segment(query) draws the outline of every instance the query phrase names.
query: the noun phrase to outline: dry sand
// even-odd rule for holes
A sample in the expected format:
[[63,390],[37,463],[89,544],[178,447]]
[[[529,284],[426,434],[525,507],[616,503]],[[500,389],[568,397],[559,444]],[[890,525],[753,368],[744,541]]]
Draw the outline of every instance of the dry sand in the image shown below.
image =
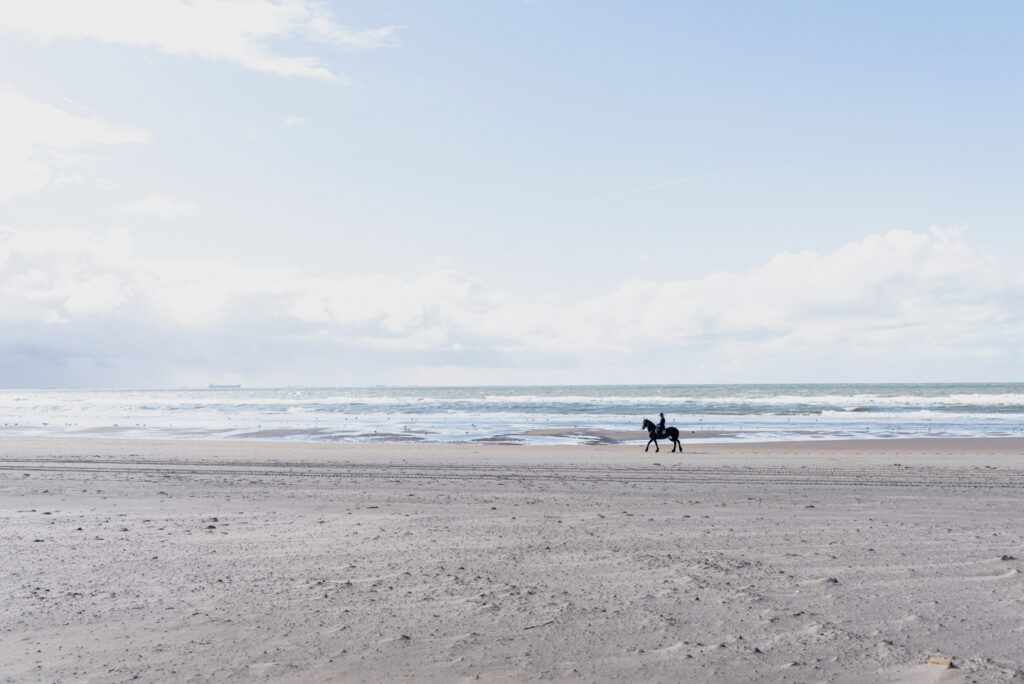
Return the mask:
[[[19,438],[0,440],[0,681],[461,681],[579,680],[584,681],[1022,681],[1024,672],[1024,440],[920,440],[687,446],[684,454],[643,452],[641,445],[574,447],[282,444]],[[928,663],[932,657],[951,658],[953,667]]]

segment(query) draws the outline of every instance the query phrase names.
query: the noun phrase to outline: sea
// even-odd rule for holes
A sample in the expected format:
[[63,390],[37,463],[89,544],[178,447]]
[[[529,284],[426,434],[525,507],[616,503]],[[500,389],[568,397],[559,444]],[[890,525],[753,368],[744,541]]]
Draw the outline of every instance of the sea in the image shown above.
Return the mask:
[[1024,383],[950,384],[767,384],[432,387],[303,387],[271,388],[217,387],[190,389],[119,390],[68,389],[0,390],[0,435],[21,436],[330,442],[592,444],[608,440],[601,433],[615,433],[617,441],[642,440],[641,421],[664,412],[668,421],[694,442],[714,442],[933,437],[993,437],[1024,436]]

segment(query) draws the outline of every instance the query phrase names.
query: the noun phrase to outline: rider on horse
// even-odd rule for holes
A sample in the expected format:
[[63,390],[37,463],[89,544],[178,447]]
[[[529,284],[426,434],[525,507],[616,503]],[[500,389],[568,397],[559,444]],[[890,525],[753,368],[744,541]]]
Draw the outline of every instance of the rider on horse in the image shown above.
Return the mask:
[[679,439],[679,430],[674,427],[666,427],[666,422],[664,413],[660,413],[660,422],[657,425],[645,417],[641,427],[648,432],[649,440],[645,448],[645,453],[653,442],[656,448],[656,452],[659,451],[657,440],[662,439],[667,439],[671,440],[673,447],[672,451],[682,450],[682,445]]

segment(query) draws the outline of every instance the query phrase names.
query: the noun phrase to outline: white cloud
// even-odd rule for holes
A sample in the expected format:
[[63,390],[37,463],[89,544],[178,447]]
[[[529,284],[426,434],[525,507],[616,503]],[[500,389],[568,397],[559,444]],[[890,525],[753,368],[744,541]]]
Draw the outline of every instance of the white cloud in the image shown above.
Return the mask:
[[16,196],[34,192],[53,182],[73,182],[81,178],[77,173],[88,168],[92,161],[90,151],[94,146],[128,143],[147,143],[151,138],[146,130],[112,124],[91,113],[74,112],[52,105],[38,102],[11,90],[0,88],[0,202],[5,202]]
[[303,38],[342,49],[354,51],[397,44],[397,26],[387,26],[361,31],[353,31],[337,23],[320,4],[309,0],[285,0],[278,2],[263,0],[89,0],[5,0],[0,6],[0,28],[46,41],[60,38],[93,39],[109,43],[156,49],[168,54],[231,62],[253,69],[285,76],[297,76],[345,83],[348,79],[343,74],[332,72],[319,58],[310,56],[288,56],[275,51],[270,44],[291,38]]
[[[897,231],[871,236],[828,253],[780,254],[758,268],[739,273],[718,272],[699,279],[664,282],[633,279],[583,302],[520,301],[442,263],[416,278],[404,279],[381,275],[330,278],[312,277],[297,271],[209,262],[174,262],[134,257],[127,231],[96,235],[80,231],[41,232],[0,230],[0,331],[0,349],[53,343],[56,325],[66,346],[49,354],[82,357],[84,348],[104,350],[116,367],[118,355],[160,354],[126,338],[176,339],[185,366],[222,345],[221,358],[234,360],[242,347],[259,363],[282,369],[288,359],[314,350],[342,364],[352,350],[393,354],[423,368],[483,359],[498,367],[517,354],[537,370],[549,359],[598,355],[646,370],[684,357],[713,368],[753,374],[770,365],[799,365],[817,358],[838,374],[857,362],[867,365],[925,359],[935,364],[969,364],[982,359],[1018,369],[1024,330],[1024,277],[1018,270],[967,244],[961,231],[934,229],[925,234]],[[204,341],[200,350],[186,343],[192,336]]]
[[193,215],[196,207],[193,202],[173,198],[157,194],[137,201],[118,205],[114,210],[118,213],[135,216],[152,216],[167,219],[179,217],[189,217]]
[[285,120],[285,125],[290,127],[307,123],[307,119],[303,117],[292,115],[288,115]]
[[[547,330],[531,343],[534,348],[574,350],[593,340],[611,349],[639,349],[649,345],[702,343],[721,339],[751,352],[752,359],[766,352],[813,353],[826,346],[840,350],[876,349],[880,355],[899,353],[927,342],[933,354],[952,356],[968,353],[985,340],[1010,349],[1024,322],[1016,307],[1024,303],[1024,275],[963,241],[961,231],[933,229],[927,235],[898,230],[870,237],[824,255],[811,252],[779,254],[763,266],[741,273],[716,273],[698,280],[659,283],[637,280],[625,283],[616,290],[583,303],[570,312],[576,334]],[[1005,297],[1018,304],[1007,307]]]

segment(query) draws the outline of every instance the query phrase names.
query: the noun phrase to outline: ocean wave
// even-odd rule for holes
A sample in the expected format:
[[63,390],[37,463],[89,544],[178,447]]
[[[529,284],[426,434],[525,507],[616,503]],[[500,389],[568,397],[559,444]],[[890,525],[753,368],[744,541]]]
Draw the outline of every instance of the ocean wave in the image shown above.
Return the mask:
[[435,441],[457,440],[523,432],[538,427],[638,430],[641,419],[663,411],[679,429],[710,429],[757,435],[865,431],[884,436],[918,434],[986,434],[996,429],[1018,433],[1024,421],[1024,384],[992,385],[677,386],[664,388],[646,386],[465,388],[346,388],[194,390],[0,390],[0,431],[49,433],[85,429],[131,428],[151,434],[181,436],[191,430],[221,434],[264,432],[269,428],[297,431],[309,429],[387,433],[407,427],[433,431]]

